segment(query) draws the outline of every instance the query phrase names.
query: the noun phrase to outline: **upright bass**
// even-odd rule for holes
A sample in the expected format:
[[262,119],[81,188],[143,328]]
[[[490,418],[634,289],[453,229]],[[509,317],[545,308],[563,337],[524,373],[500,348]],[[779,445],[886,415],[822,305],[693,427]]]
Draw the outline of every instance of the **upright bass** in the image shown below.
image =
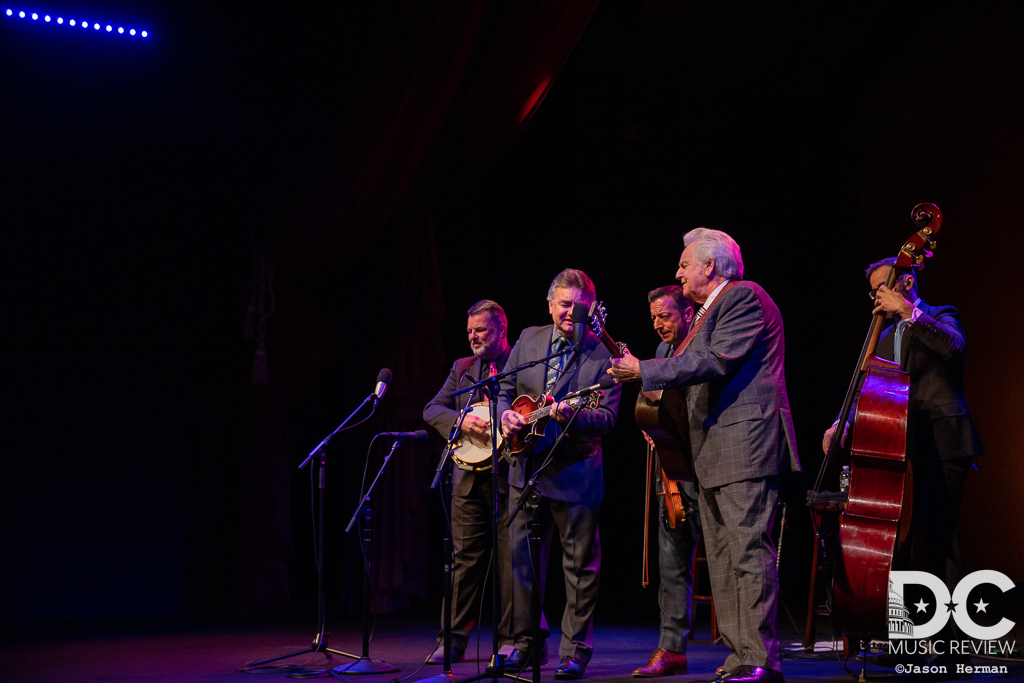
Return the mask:
[[[836,459],[848,424],[852,424],[850,479],[847,499],[839,520],[839,544],[832,584],[832,615],[834,627],[840,634],[888,638],[888,611],[889,577],[897,544],[906,537],[911,515],[911,487],[906,452],[906,436],[910,379],[898,364],[875,356],[876,346],[886,321],[883,313],[873,318],[814,489],[820,491],[826,464]],[[913,208],[911,218],[918,230],[904,243],[886,280],[886,287],[893,287],[900,271],[921,265],[935,247],[934,239],[942,224],[942,214],[936,205],[922,203]]]

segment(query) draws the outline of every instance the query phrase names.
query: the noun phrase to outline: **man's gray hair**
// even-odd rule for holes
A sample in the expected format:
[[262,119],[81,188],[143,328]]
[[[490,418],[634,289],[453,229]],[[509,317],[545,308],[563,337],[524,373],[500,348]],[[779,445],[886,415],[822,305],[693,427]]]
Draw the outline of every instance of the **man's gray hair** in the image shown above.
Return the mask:
[[596,290],[593,282],[583,271],[570,268],[566,268],[557,275],[551,283],[547,296],[547,301],[553,301],[557,288],[576,288],[586,296],[590,302],[596,301]]
[[683,238],[685,247],[694,244],[694,258],[698,264],[703,264],[712,259],[714,260],[716,274],[729,279],[742,279],[744,270],[740,247],[729,235],[721,231],[700,227],[684,234]]
[[492,300],[485,299],[473,304],[467,312],[467,317],[471,317],[485,312],[489,313],[492,317],[496,318],[507,327],[507,317],[505,312],[499,304]]

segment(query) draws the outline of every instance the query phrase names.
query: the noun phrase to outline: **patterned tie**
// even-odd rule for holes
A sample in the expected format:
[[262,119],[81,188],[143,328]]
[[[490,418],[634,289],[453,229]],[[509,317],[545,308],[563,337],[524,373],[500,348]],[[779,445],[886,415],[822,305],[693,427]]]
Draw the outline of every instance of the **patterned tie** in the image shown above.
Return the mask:
[[[550,360],[546,377],[547,383],[545,393],[550,394],[554,386],[557,382],[565,365],[566,355]],[[552,345],[552,353],[560,352],[566,349],[570,344],[569,340],[560,334]]]
[[901,365],[901,350],[903,334],[906,326],[906,321],[902,318],[897,322],[894,334],[894,361],[897,365]]

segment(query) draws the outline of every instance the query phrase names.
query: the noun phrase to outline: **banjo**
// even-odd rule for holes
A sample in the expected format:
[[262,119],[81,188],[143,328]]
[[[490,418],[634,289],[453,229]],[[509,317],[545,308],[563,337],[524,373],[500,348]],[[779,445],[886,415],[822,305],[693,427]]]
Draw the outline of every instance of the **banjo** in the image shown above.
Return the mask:
[[[481,471],[491,469],[491,436],[489,431],[487,441],[480,441],[464,432],[462,432],[452,446],[451,457],[461,469],[473,471]],[[467,416],[473,416],[489,424],[490,420],[489,407],[487,403],[481,402],[472,405],[471,409]]]

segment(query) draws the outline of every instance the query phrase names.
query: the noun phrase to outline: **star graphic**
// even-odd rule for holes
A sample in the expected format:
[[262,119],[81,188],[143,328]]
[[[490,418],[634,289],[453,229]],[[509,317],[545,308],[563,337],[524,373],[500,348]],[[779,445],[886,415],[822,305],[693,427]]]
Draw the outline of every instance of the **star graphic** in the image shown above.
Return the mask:
[[914,606],[917,607],[918,612],[925,612],[928,605],[928,603],[924,603],[923,598],[918,601],[918,603],[914,603]]
[[986,609],[988,604],[981,599],[980,598],[978,603],[975,603],[976,611],[977,613],[984,612],[988,613]]
[[951,600],[950,602],[945,605],[947,609],[948,612],[955,612],[956,609],[958,605]]

